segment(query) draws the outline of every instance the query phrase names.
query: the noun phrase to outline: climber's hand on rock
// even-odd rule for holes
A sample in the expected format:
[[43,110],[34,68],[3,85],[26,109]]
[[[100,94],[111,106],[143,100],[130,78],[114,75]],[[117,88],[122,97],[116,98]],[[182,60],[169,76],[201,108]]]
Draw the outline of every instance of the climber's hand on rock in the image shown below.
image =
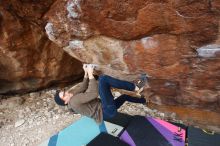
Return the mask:
[[88,64],[83,64],[83,69],[86,73],[87,72],[87,68]]
[[94,78],[93,74],[94,70],[94,66],[90,65],[87,66],[87,70],[89,78],[89,79],[93,79]]
[[87,78],[88,76],[88,64],[83,64],[83,69],[85,73],[84,78]]

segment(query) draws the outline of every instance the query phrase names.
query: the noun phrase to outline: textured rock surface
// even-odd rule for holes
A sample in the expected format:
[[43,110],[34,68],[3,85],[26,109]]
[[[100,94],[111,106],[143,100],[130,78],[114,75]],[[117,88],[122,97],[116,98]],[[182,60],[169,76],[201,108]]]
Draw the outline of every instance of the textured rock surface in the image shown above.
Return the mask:
[[193,107],[205,108],[210,110],[220,112],[220,36],[220,2],[217,0],[208,1],[204,0],[195,0],[191,1],[183,0],[179,1],[169,0],[125,0],[121,1],[113,0],[104,1],[92,0],[57,0],[51,7],[45,16],[48,21],[45,27],[49,39],[62,47],[72,56],[83,62],[89,62],[106,66],[101,69],[104,73],[121,78],[126,74],[127,80],[131,80],[136,75],[142,72],[146,72],[151,76],[150,83],[151,87],[149,90],[154,93],[150,98],[152,102],[159,104],[174,105],[183,105]]
[[46,1],[42,0],[38,1],[18,0],[8,0],[6,1],[0,1],[0,94],[4,93],[13,92],[21,92],[33,90],[40,88],[43,88],[47,86],[60,81],[64,82],[69,81],[73,81],[77,79],[81,76],[82,72],[81,67],[81,63],[71,57],[60,48],[56,45],[51,42],[47,37],[44,28],[45,22],[42,18],[48,10],[52,4],[54,0],[48,0]]

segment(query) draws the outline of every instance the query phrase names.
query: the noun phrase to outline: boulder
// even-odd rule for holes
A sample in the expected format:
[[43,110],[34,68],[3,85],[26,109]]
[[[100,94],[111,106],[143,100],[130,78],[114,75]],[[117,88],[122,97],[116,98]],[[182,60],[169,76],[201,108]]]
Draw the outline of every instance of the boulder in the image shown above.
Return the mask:
[[219,100],[220,80],[220,36],[219,38],[220,27],[219,0],[209,1],[202,1],[198,0],[190,1],[184,0],[180,1],[166,0],[128,0],[124,1],[110,0],[106,1],[90,0],[57,0],[51,7],[44,17],[47,21],[45,28],[49,39],[61,47],[73,57],[76,58],[82,62],[98,64],[102,73],[130,81],[138,77],[139,74],[145,72],[150,75],[150,92],[153,93],[150,99],[153,103],[168,105],[177,105],[208,109],[216,112],[220,112]]
[[38,1],[20,0],[9,0],[5,1],[0,1],[0,94],[15,93],[22,93],[39,89],[47,87],[56,83],[65,82],[71,82],[77,80],[82,77],[82,66],[81,62],[71,57],[66,53],[59,47],[48,39],[44,30],[45,22],[42,18],[48,10],[54,1],[50,0],[45,1],[43,0]]

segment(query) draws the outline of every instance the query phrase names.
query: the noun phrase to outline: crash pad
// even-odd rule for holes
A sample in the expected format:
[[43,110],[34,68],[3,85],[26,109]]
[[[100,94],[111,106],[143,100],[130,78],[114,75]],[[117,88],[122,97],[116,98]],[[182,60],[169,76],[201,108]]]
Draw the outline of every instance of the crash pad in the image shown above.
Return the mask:
[[102,132],[104,132],[108,133],[113,136],[118,136],[118,134],[120,134],[123,129],[123,127],[119,125],[105,121],[102,124],[98,125],[93,119],[84,116],[77,121],[73,123],[69,126],[62,130],[45,141],[41,144],[38,146],[82,146],[87,144]]

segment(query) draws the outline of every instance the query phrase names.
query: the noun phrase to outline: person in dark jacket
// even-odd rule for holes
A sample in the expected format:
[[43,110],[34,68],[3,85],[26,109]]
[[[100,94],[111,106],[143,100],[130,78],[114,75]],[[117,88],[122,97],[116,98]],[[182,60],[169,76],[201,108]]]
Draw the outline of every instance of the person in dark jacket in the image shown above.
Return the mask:
[[143,88],[146,81],[143,77],[137,84],[126,81],[120,80],[107,75],[103,75],[99,76],[98,84],[93,75],[95,66],[91,64],[84,64],[83,67],[85,73],[83,81],[76,86],[72,87],[67,91],[58,91],[54,97],[56,103],[63,106],[66,105],[73,110],[79,114],[93,118],[96,122],[100,124],[103,120],[108,119],[114,117],[117,113],[117,109],[126,101],[137,103],[141,103],[145,104],[146,102],[144,97],[139,98],[130,96],[124,94],[115,99],[111,92],[111,88],[123,89],[125,90],[137,92],[144,89]]

